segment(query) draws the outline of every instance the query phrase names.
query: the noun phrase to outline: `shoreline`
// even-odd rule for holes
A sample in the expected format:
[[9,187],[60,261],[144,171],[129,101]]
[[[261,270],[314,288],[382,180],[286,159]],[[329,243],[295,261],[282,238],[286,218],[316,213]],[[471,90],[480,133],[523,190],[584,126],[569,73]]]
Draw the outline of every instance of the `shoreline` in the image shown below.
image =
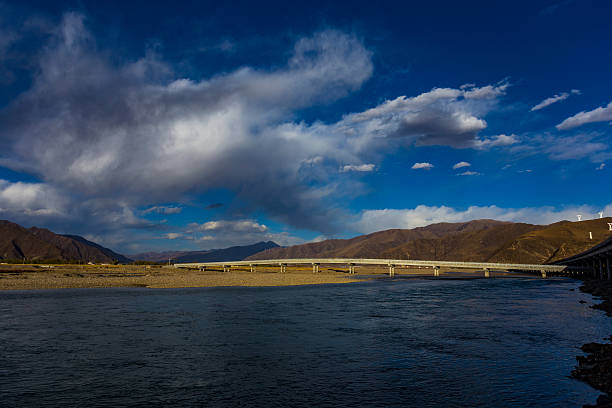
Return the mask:
[[[368,280],[388,278],[387,268],[360,268],[356,274],[350,274],[345,270],[334,267],[321,267],[320,272],[316,273],[302,267],[288,267],[285,273],[280,273],[277,267],[259,267],[256,272],[251,272],[249,268],[236,268],[227,273],[219,270],[178,269],[170,266],[148,265],[39,265],[5,264],[0,266],[0,291],[79,288],[143,287],[148,288],[186,288],[209,287],[265,287],[307,285],[364,282]],[[429,269],[405,268],[395,274],[396,279],[433,278]],[[482,271],[470,271],[459,272],[448,270],[435,279],[474,279],[483,278]],[[491,274],[491,278],[523,278],[527,277],[540,278],[530,275],[511,273],[496,272]]]
[[3,265],[0,269],[0,291],[83,288],[143,287],[148,288],[186,288],[209,287],[231,287],[235,286],[256,287],[290,286],[358,282],[364,279],[352,279],[344,273],[331,271],[316,274],[306,271],[290,271],[282,274],[275,271],[262,270],[254,273],[238,270],[230,272],[189,270],[155,266],[137,266],[59,265],[49,266],[27,265]]
[[[595,389],[604,393],[598,397],[594,405],[588,404],[583,406],[583,408],[612,408],[612,399],[610,396],[612,393],[612,344],[606,343],[591,342],[583,345],[579,348],[587,355],[575,357],[578,364],[571,374],[572,377],[588,384]],[[612,281],[600,280],[585,280],[580,287],[580,291],[590,294],[597,300],[601,300],[601,303],[593,304],[592,308],[604,311],[608,317],[612,317]],[[612,335],[605,340],[612,340]]]

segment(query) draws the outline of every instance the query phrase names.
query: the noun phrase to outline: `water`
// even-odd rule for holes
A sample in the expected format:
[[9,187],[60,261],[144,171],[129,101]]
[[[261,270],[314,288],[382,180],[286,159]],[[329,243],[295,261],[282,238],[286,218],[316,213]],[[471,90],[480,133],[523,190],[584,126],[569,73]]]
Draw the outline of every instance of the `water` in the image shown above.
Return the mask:
[[575,281],[521,279],[433,280],[394,280],[341,285],[265,288],[146,289],[140,288],[0,292],[0,405],[10,407],[154,406],[271,407],[354,406],[477,407],[577,407],[595,400],[598,393],[588,386],[569,377],[581,344],[607,337],[612,331],[612,319],[577,302],[591,297],[569,289],[579,286]]

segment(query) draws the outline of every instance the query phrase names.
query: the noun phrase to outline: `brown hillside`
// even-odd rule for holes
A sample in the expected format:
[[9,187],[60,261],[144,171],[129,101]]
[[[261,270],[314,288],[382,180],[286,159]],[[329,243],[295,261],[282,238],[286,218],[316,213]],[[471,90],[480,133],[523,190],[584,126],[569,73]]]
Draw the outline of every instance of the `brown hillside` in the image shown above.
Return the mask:
[[[564,221],[552,224],[543,229],[525,234],[501,248],[490,258],[491,262],[549,263],[574,255],[586,250],[611,236],[607,223],[612,221],[612,217],[598,219],[576,222]],[[589,239],[589,232],[593,233],[593,240]]]
[[34,253],[37,259],[58,259],[62,256],[60,249],[47,242],[44,241],[32,234],[29,230],[11,222],[0,220],[0,259],[22,259],[26,256],[29,260]]
[[391,259],[446,260],[453,261],[488,261],[498,250],[526,233],[541,229],[546,227],[520,223],[512,224],[508,223],[481,230],[449,235],[436,239],[415,240],[401,246],[383,251],[381,257]]
[[64,261],[77,261],[101,263],[128,262],[129,260],[121,255],[78,236],[69,236],[56,234],[48,230],[35,227],[27,229],[17,224],[0,219],[0,259],[15,260],[25,259],[31,261],[51,260]]
[[[246,259],[317,258],[337,257],[350,258],[410,259],[526,263],[548,263],[577,254],[595,245],[612,235],[607,223],[612,222],[612,218],[605,218],[576,222],[564,221],[546,226],[485,220],[478,220],[465,223],[448,223],[436,224],[411,230],[389,230],[361,236],[346,240],[332,240],[283,248],[277,248],[261,252]],[[593,233],[593,240],[589,239],[589,231]]]
[[445,236],[489,229],[496,226],[510,224],[505,222],[490,220],[477,220],[463,223],[440,223],[408,230],[402,229],[393,229],[360,236],[350,239],[335,239],[283,248],[275,248],[260,252],[248,258],[252,260],[259,259],[277,259],[296,258],[329,257],[364,258],[381,258],[384,251],[398,247],[414,240],[429,239],[436,239]]

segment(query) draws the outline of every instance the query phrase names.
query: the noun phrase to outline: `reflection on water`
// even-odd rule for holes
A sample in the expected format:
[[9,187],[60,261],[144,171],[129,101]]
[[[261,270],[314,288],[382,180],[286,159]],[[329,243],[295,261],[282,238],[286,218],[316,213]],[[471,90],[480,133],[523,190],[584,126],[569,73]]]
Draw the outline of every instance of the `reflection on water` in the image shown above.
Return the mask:
[[570,280],[498,279],[460,280],[408,280],[381,281],[342,285],[272,288],[132,289],[105,289],[11,292],[0,292],[0,405],[13,406],[315,406],[520,407],[574,407],[593,401],[599,394],[586,385],[568,378],[581,344],[609,336],[612,325],[607,318],[577,301],[590,298],[572,289],[579,285]]

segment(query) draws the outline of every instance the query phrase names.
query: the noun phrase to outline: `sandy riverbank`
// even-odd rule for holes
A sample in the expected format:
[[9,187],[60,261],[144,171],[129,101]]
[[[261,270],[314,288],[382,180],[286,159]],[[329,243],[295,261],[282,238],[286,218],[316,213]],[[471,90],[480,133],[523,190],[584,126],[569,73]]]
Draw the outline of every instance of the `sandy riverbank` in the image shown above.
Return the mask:
[[219,271],[204,271],[152,266],[138,266],[56,265],[51,267],[36,265],[0,265],[0,290],[17,290],[71,288],[137,287],[164,288],[232,286],[283,286],[356,282],[345,273],[327,270],[317,274],[307,270],[291,270],[282,274],[272,270],[261,269],[254,273],[238,270],[227,273]]

